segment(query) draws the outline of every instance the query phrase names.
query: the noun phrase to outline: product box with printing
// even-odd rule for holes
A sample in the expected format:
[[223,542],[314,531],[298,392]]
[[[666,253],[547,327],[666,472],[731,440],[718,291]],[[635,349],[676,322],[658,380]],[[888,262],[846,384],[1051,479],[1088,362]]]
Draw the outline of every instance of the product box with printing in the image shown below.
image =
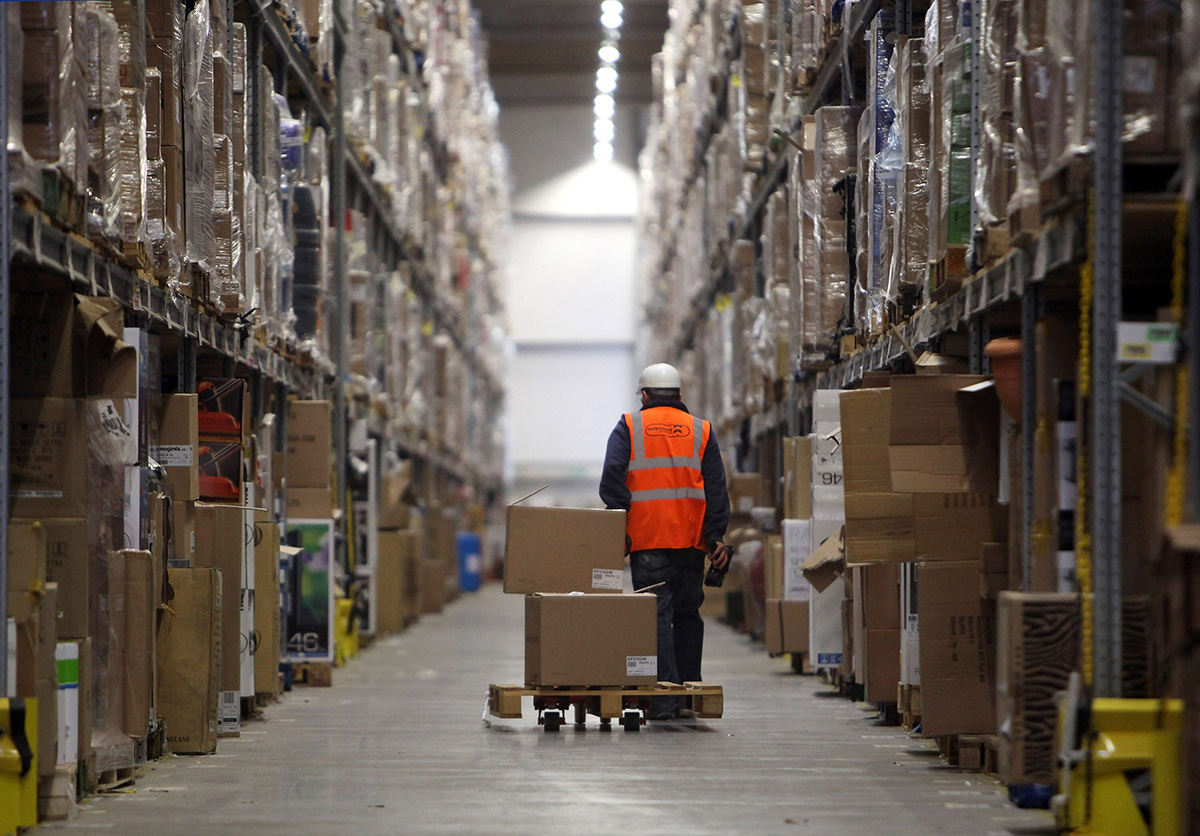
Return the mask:
[[525,652],[525,678],[527,686],[612,686],[653,685],[657,680],[657,646],[656,597],[651,594],[608,595],[534,594],[526,597]]
[[151,457],[166,470],[167,480],[172,486],[174,500],[181,502],[200,499],[200,482],[198,452],[199,440],[197,398],[195,394],[180,393],[164,397],[159,426],[159,444],[151,448]]
[[223,580],[222,598],[224,602],[221,615],[222,646],[232,650],[222,655],[220,673],[221,708],[220,729],[221,736],[237,736],[240,732],[240,698],[241,680],[240,657],[237,650],[241,645],[241,591],[242,587],[244,511],[240,506],[199,503],[196,507],[196,527],[197,547],[193,565],[221,569]]
[[618,510],[534,507],[515,504],[508,507],[505,555],[504,592],[520,594],[585,592],[589,593],[620,593],[623,585],[626,513]]
[[330,486],[332,469],[332,410],[330,401],[291,401],[288,406],[286,430],[287,464],[286,476],[288,486],[294,488],[319,488]]

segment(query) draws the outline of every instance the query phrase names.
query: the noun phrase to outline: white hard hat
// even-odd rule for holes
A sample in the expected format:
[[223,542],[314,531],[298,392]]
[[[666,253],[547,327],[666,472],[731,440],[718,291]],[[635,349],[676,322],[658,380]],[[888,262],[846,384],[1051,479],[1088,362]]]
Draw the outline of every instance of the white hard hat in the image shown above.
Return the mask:
[[657,363],[646,367],[641,373],[638,384],[638,390],[651,389],[681,389],[681,376],[675,367],[666,363]]

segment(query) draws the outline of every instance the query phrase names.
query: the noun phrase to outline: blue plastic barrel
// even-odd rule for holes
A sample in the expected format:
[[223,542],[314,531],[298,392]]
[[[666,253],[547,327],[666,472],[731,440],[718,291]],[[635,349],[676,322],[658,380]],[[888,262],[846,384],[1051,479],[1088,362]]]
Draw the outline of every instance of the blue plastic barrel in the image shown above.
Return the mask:
[[481,543],[479,535],[472,532],[459,532],[457,536],[457,550],[460,573],[460,587],[463,592],[477,592],[481,584],[482,566]]

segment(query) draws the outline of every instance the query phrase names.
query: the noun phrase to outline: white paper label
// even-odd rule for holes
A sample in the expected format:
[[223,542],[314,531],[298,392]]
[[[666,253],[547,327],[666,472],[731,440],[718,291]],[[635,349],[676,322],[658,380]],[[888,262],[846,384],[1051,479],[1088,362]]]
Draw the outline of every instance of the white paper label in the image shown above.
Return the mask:
[[194,448],[190,445],[160,445],[152,448],[151,455],[157,463],[165,467],[191,467],[194,460]]
[[238,691],[221,691],[218,730],[223,733],[240,731],[240,696]]
[[593,569],[592,574],[592,589],[622,590],[623,586],[623,572],[620,570],[608,569]]
[[627,676],[657,676],[657,655],[653,656],[627,656],[626,664],[627,668],[626,672]]

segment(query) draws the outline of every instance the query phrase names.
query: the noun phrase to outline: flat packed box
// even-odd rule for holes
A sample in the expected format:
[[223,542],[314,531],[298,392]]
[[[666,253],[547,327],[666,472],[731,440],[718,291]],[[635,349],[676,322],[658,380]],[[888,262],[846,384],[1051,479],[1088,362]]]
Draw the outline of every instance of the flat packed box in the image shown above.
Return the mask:
[[171,582],[175,595],[169,612],[160,625],[157,636],[160,692],[158,698],[159,712],[166,723],[168,745],[171,751],[180,754],[208,754],[216,751],[218,734],[218,705],[220,686],[220,662],[222,655],[222,579],[220,569],[171,569]]
[[617,510],[554,508],[513,505],[508,508],[505,556],[504,592],[520,594],[585,592],[621,593],[625,558],[626,512]]
[[196,508],[197,547],[193,565],[220,569],[223,577],[222,646],[230,651],[222,655],[220,680],[221,700],[220,728],[222,736],[240,734],[241,663],[239,649],[241,645],[241,601],[243,554],[244,509],[240,506],[197,503]]
[[652,685],[657,682],[657,598],[651,594],[603,595],[534,594],[526,597],[525,678],[527,686],[621,686]]

